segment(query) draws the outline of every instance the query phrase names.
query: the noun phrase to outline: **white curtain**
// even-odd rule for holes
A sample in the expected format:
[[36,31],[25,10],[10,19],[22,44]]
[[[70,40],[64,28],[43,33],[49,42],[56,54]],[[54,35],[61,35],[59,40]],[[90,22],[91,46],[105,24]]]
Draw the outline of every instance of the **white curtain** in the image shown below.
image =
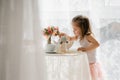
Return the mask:
[[0,0],[0,80],[45,80],[46,70],[45,72],[46,67],[45,64],[44,55],[41,45],[42,44],[41,37],[41,33],[39,15],[38,4],[38,0]]

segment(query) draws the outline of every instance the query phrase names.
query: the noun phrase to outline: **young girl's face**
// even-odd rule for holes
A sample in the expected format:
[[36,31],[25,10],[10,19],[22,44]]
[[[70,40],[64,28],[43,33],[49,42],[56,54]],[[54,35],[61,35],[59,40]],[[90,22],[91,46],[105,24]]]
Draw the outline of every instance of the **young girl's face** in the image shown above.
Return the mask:
[[76,37],[77,36],[81,36],[81,28],[74,22],[72,22],[73,31]]

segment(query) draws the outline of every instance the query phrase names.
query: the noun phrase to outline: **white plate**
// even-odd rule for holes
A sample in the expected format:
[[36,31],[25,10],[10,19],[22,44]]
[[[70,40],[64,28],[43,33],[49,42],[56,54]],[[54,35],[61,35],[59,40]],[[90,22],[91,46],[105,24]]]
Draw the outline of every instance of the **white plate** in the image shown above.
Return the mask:
[[54,51],[44,51],[47,53],[53,54],[57,52]]

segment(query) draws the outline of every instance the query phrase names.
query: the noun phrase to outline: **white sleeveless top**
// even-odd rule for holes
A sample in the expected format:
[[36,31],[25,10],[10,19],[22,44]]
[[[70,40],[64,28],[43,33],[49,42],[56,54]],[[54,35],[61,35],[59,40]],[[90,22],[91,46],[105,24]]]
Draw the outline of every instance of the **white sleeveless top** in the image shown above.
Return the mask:
[[[96,62],[96,49],[89,51],[86,52],[88,57],[89,63],[93,63]],[[84,39],[80,40],[79,38],[81,47],[86,47],[90,45],[92,43],[88,42],[89,41],[85,38],[87,37],[85,35]]]

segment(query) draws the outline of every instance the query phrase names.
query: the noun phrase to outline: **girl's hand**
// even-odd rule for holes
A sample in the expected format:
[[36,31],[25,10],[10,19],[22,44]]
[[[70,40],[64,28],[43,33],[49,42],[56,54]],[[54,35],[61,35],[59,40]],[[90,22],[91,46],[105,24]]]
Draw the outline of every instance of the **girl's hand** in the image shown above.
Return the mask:
[[66,34],[65,33],[61,33],[60,32],[59,37],[66,36]]
[[83,52],[87,51],[87,49],[83,47],[81,47],[76,50],[78,51],[83,51]]

